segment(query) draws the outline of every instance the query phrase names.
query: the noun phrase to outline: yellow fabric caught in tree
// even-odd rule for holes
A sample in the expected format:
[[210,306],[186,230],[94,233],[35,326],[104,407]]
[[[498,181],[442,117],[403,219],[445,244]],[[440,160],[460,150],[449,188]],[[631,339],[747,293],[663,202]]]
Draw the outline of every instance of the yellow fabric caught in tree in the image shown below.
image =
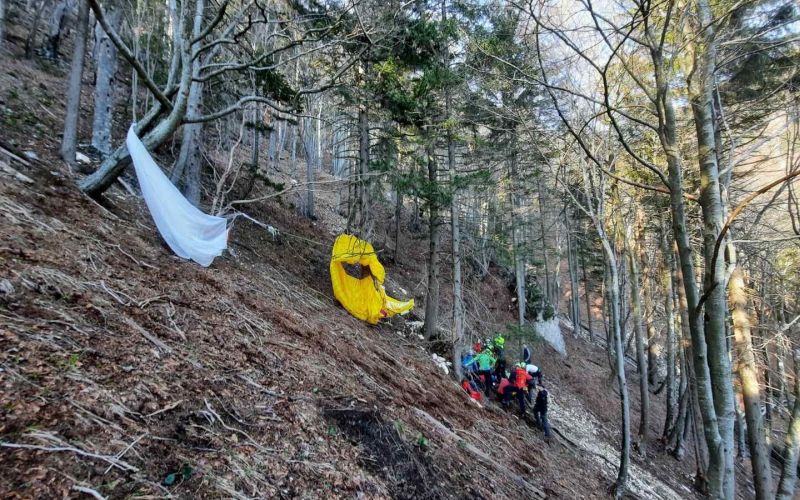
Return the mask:
[[[352,235],[343,234],[336,238],[333,246],[330,267],[331,280],[335,297],[347,311],[357,318],[376,325],[380,319],[399,314],[404,314],[414,307],[414,300],[401,301],[387,295],[384,288],[385,271],[371,244]],[[344,265],[361,265],[361,277],[355,277],[348,273]]]

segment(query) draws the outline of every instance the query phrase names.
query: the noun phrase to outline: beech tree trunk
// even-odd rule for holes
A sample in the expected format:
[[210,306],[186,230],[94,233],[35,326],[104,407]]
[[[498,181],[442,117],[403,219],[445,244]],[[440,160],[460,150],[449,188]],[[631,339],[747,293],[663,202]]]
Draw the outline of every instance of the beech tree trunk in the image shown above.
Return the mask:
[[655,386],[658,382],[658,345],[660,344],[659,334],[655,326],[654,315],[655,306],[652,298],[650,271],[644,251],[644,242],[642,238],[637,242],[638,250],[638,257],[641,263],[642,287],[643,311],[642,311],[645,328],[645,343],[647,358],[647,365],[648,369],[647,378],[650,386]]
[[570,282],[570,318],[573,324],[573,333],[576,335],[580,333],[580,317],[579,306],[580,308],[578,281],[577,245],[574,240],[570,225],[570,214],[565,210],[565,223],[567,243],[568,261],[568,267]]
[[[692,248],[687,230],[685,204],[683,196],[682,166],[677,139],[677,124],[674,110],[667,94],[668,87],[663,75],[657,71],[656,78],[660,94],[664,96],[659,103],[659,113],[664,123],[659,132],[659,137],[667,158],[670,189],[670,202],[673,233],[678,250],[679,262],[683,277],[683,285],[688,313],[688,323],[692,346],[692,362],[694,370],[694,380],[705,439],[709,454],[707,477],[710,495],[714,498],[724,498],[723,483],[725,476],[725,455],[719,430],[708,362],[708,350],[702,317],[696,310],[700,297],[695,275],[695,266]],[[659,60],[655,66],[659,70],[662,66]]]
[[277,162],[277,153],[278,133],[278,129],[272,128],[269,133],[267,151],[267,159],[270,165],[274,166],[276,170],[280,170]]
[[[49,4],[49,0],[41,0],[38,7],[37,7],[31,27],[25,43],[24,50],[25,58],[28,59],[32,57],[38,32],[38,28],[44,11]],[[4,2],[7,0],[0,0]]]
[[789,391],[786,380],[787,380],[784,358],[787,354],[784,346],[779,346],[779,352],[777,353],[776,360],[779,381],[779,392],[780,396],[779,398],[782,405],[785,405],[786,410],[790,410],[792,407],[789,396]]
[[625,370],[625,355],[623,347],[620,302],[620,286],[615,253],[604,234],[601,238],[607,257],[611,282],[609,288],[610,295],[611,323],[615,355],[615,370],[619,388],[622,422],[622,438],[620,463],[615,488],[615,498],[623,498],[627,487],[628,473],[630,458],[630,405]]
[[517,187],[517,156],[515,148],[516,144],[512,144],[509,159],[510,188],[509,199],[511,207],[510,213],[511,221],[512,242],[517,300],[517,307],[518,325],[522,327],[525,323],[526,301],[527,300],[525,263],[524,252],[522,248],[522,238],[520,224],[519,197],[516,191]]
[[783,464],[779,483],[777,491],[776,500],[791,500],[794,496],[795,485],[797,477],[798,461],[798,457],[800,457],[800,350],[794,350],[795,381],[794,394],[795,400],[792,415],[788,430],[785,437],[783,455]]
[[296,161],[297,155],[297,135],[298,125],[293,125],[291,131],[291,136],[290,140],[291,148],[290,162],[291,168],[291,173],[293,176],[296,175],[297,169],[297,165]]
[[[117,68],[117,52],[116,48],[101,26],[97,24],[95,28],[95,52],[96,76],[93,121],[91,145],[105,158],[112,153],[112,133],[114,98],[114,81]],[[107,20],[113,30],[118,31],[121,23],[122,9],[113,4],[107,12]]]
[[735,425],[734,429],[736,437],[736,442],[737,452],[736,457],[739,461],[749,456],[749,451],[747,439],[747,425],[745,422],[744,410],[740,407],[743,400],[741,385],[741,381],[737,372],[734,389],[736,405],[735,406]]
[[[458,206],[458,197],[455,193],[451,202],[453,277],[453,352],[452,359],[454,371],[457,381],[463,377],[463,370],[461,359],[464,348],[464,311],[462,281],[462,259],[460,247],[460,216]],[[449,155],[448,162],[451,163],[450,168],[455,169],[454,152],[452,145],[452,138],[449,138]]]
[[[319,153],[316,149],[316,141],[313,122],[311,118],[302,118],[302,124],[301,137],[306,156],[306,196],[303,203],[304,215],[310,219],[315,219],[315,186],[314,186],[316,170],[317,160]],[[274,143],[274,133],[271,137],[271,142]],[[309,104],[308,108],[312,108]]]
[[672,288],[676,296],[673,303],[679,306],[672,309],[678,312],[677,318],[680,322],[679,336],[681,343],[678,351],[681,359],[681,384],[679,388],[680,399],[676,424],[670,437],[670,441],[673,445],[672,455],[679,460],[683,458],[685,451],[687,431],[691,424],[690,420],[692,413],[696,416],[698,412],[694,412],[697,391],[696,380],[692,363],[694,357],[691,342],[691,333],[689,327],[688,301],[687,301],[681,268],[677,264],[677,245],[673,243],[673,252],[670,260],[671,280]]
[[750,319],[747,309],[747,298],[742,270],[738,266],[730,277],[728,290],[730,303],[732,307],[732,314],[734,337],[738,361],[737,370],[742,386],[742,390],[748,433],[748,437],[756,496],[757,500],[766,500],[773,497],[773,486],[769,451],[764,441],[763,426],[760,409],[761,399],[755,358],[752,342]]
[[48,28],[48,34],[45,46],[45,55],[50,58],[54,59],[58,59],[59,55],[60,41],[63,28],[66,17],[68,4],[66,0],[60,0],[55,6],[52,12]]
[[716,41],[711,10],[706,0],[698,0],[696,4],[697,20],[695,24],[694,63],[688,78],[689,96],[696,129],[700,175],[700,205],[702,210],[703,226],[702,231],[705,263],[704,268],[704,331],[708,349],[708,363],[713,393],[713,399],[719,430],[723,471],[721,490],[712,489],[712,495],[732,499],[735,495],[734,442],[734,423],[735,419],[732,377],[726,335],[726,317],[724,259],[720,256],[713,260],[714,249],[723,224],[723,214],[717,161],[713,110],[712,106],[716,57]]
[[180,70],[181,54],[181,46],[182,40],[180,34],[181,19],[177,4],[177,0],[167,0],[167,6],[169,17],[169,28],[171,32],[172,53],[170,61],[170,68],[168,74],[167,89],[174,84]]
[[6,13],[6,0],[0,0],[0,50],[3,50],[5,47],[5,35]]
[[642,320],[640,278],[637,253],[632,247],[636,239],[630,233],[626,239],[628,261],[631,274],[630,281],[630,296],[632,317],[636,348],[636,355],[639,379],[640,399],[641,407],[639,431],[639,452],[646,457],[649,422],[649,391],[647,361],[645,346],[644,331]]
[[[69,78],[65,121],[60,152],[62,160],[70,166],[74,166],[75,161],[82,83],[82,78],[86,48],[86,44],[89,21],[89,6],[85,0],[80,0],[75,43]],[[3,35],[0,34],[0,41]]]
[[[182,183],[184,196],[194,205],[199,207],[201,199],[202,161],[200,148],[201,141],[202,123],[188,123],[183,126],[183,131],[180,152],[171,176],[171,181],[177,185]],[[202,106],[203,94],[203,82],[193,81],[200,75],[201,58],[197,57],[190,63],[192,79],[189,92],[186,115],[191,116],[200,115]],[[193,22],[192,34],[193,38],[201,34],[204,8],[204,0],[196,0],[196,9]],[[200,48],[201,43],[199,41],[191,45],[192,53]],[[185,38],[182,43],[187,45]]]
[[258,172],[259,164],[259,157],[260,135],[261,133],[258,126],[260,123],[260,112],[257,105],[253,111],[253,124],[252,133],[251,156],[251,163],[254,174]]
[[662,436],[666,439],[670,434],[674,423],[676,402],[675,397],[676,337],[674,311],[674,294],[672,285],[671,266],[671,250],[666,234],[662,240],[662,254],[664,259],[661,282],[665,297],[664,301],[665,317],[667,332],[666,344],[667,356],[666,366],[667,370],[666,389],[666,416]]
[[685,453],[685,437],[689,412],[692,404],[691,391],[689,380],[686,360],[686,356],[681,354],[679,357],[681,370],[680,381],[678,389],[678,403],[675,421],[667,440],[671,447],[670,453],[676,460],[683,460]]
[[582,274],[584,290],[584,295],[586,304],[587,318],[587,326],[591,337],[593,335],[592,320],[592,316],[591,301],[589,292],[590,288],[589,280],[587,275],[585,257],[583,253],[579,252],[580,256],[580,261],[582,270]]
[[260,114],[259,110],[256,106],[253,111],[253,123],[252,132],[250,165],[248,169],[250,174],[241,198],[244,199],[248,198],[255,184],[259,168],[259,152],[260,136],[261,132],[258,128]]
[[278,137],[276,153],[276,166],[279,167],[283,152],[285,147],[286,137],[286,132],[287,124],[285,121],[281,121],[278,125]]
[[[552,304],[556,303],[553,296],[553,287],[551,287],[550,272],[547,243],[547,237],[545,228],[544,195],[540,176],[537,176],[537,191],[540,216],[539,220],[540,224],[541,239],[542,245],[542,254],[544,270],[545,284],[545,296],[548,302]],[[557,309],[554,313],[558,314]]]

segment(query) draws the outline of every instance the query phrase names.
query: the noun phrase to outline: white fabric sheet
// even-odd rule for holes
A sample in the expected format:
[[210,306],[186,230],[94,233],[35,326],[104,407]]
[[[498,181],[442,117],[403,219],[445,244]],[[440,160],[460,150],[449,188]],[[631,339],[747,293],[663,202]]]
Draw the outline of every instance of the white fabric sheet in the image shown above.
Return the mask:
[[172,183],[153,159],[137,136],[132,125],[128,131],[126,145],[132,159],[143,196],[160,234],[172,250],[180,257],[193,260],[205,268],[226,249],[228,233],[226,219],[205,214],[190,203]]

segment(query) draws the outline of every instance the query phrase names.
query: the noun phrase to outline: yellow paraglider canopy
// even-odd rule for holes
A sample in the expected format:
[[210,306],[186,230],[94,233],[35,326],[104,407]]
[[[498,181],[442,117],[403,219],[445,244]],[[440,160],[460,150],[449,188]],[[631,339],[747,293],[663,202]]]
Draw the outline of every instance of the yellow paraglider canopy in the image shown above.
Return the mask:
[[[330,272],[334,295],[344,308],[354,316],[371,324],[377,324],[380,319],[407,312],[414,307],[414,300],[400,301],[387,295],[384,288],[385,271],[371,244],[352,235],[341,234],[334,242],[330,265]],[[344,265],[357,265],[361,265],[361,277],[349,275]]]

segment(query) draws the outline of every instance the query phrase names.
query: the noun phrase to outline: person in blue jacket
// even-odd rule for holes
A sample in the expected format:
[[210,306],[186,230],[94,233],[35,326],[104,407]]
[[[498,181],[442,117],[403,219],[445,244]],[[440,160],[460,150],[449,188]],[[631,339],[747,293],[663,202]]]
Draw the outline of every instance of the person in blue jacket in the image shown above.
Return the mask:
[[473,372],[477,372],[477,368],[476,359],[474,352],[470,350],[469,352],[463,355],[462,361],[462,365],[465,372],[469,373]]

